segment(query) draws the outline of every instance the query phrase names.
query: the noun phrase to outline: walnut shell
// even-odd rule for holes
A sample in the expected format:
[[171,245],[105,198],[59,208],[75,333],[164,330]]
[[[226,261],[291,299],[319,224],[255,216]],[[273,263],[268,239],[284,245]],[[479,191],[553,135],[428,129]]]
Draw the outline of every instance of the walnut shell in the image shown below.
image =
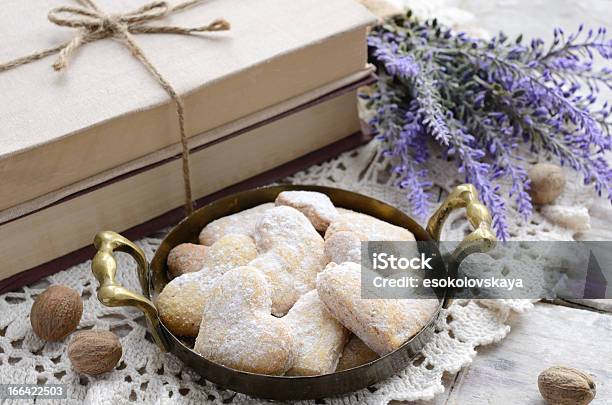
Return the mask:
[[549,204],[555,200],[562,192],[566,183],[566,178],[562,168],[556,165],[547,163],[540,163],[530,167],[528,174],[531,181],[530,192],[533,202],[537,204]]
[[30,320],[33,331],[42,339],[48,341],[60,341],[76,329],[80,321],[83,310],[83,303],[79,294],[74,290],[64,285],[52,285],[39,295],[32,306],[30,314]]
[[75,334],[68,348],[68,356],[75,370],[82,373],[93,375],[101,374],[112,370],[120,360],[122,355],[122,347],[120,342],[116,335],[110,331],[94,330],[87,330]]
[[585,405],[591,402],[594,398],[596,394],[596,387],[594,382],[590,376],[578,370],[572,368],[560,366],[554,366],[543,371],[538,378],[538,389],[548,405]]

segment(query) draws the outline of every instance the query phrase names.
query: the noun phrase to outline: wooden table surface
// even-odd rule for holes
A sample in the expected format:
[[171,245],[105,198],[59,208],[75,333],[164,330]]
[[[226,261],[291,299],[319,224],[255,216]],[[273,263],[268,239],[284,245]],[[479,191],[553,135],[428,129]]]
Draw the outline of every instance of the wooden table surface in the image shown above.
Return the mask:
[[[537,377],[542,370],[555,365],[563,365],[579,369],[593,376],[596,383],[597,394],[591,405],[612,405],[612,300],[578,300],[574,302],[557,300],[553,302],[538,302],[530,312],[510,317],[509,323],[511,330],[507,337],[497,344],[477,347],[478,354],[472,364],[453,375],[447,375],[444,380],[445,392],[431,401],[423,401],[412,404],[417,405],[502,405],[510,404],[545,405],[537,386]],[[580,235],[583,240],[612,240],[612,208],[607,201],[599,201],[590,209],[592,230]]]
[[612,313],[595,309],[587,306],[561,302],[555,303],[538,303],[533,310],[523,315],[512,318],[510,322],[512,330],[501,343],[477,348],[478,354],[471,365],[463,369],[455,375],[445,377],[446,391],[431,401],[424,401],[412,404],[425,405],[499,405],[513,404],[545,405],[537,387],[537,377],[542,370],[552,365],[565,365],[577,368],[592,375],[597,385],[597,395],[592,405],[612,405]]
[[[446,391],[433,400],[416,404],[455,405],[495,405],[516,404],[545,405],[537,387],[537,376],[544,369],[553,365],[565,365],[578,368],[592,375],[597,385],[597,395],[592,404],[597,405],[612,404],[612,301],[590,300],[577,303],[559,301],[550,303],[537,303],[534,309],[525,314],[511,318],[510,323],[512,330],[506,338],[497,344],[477,348],[478,354],[471,365],[455,375],[445,377]],[[612,0],[434,0],[426,3],[430,8],[439,7],[445,8],[440,14],[458,15],[457,9],[466,10],[474,16],[463,16],[468,24],[479,26],[492,33],[502,30],[511,35],[525,34],[526,38],[536,36],[551,39],[553,27],[560,26],[569,31],[574,31],[581,22],[590,27],[607,26],[609,32],[612,19]],[[592,229],[582,234],[581,240],[612,240],[612,210],[609,202],[600,201],[590,210],[592,217]],[[422,6],[424,0],[399,0],[414,7]],[[612,92],[603,93],[603,100],[612,100]]]

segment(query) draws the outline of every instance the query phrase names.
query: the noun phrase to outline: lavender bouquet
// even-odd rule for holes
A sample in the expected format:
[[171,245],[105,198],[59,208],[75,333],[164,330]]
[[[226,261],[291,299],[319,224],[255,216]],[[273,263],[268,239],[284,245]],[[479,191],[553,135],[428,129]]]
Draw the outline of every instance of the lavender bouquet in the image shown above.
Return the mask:
[[375,113],[371,123],[385,147],[385,153],[396,158],[394,170],[400,177],[399,187],[409,190],[407,195],[414,214],[423,219],[432,203],[427,191],[432,186],[428,179],[427,164],[431,137],[442,147],[446,156],[455,160],[466,181],[474,184],[493,215],[493,226],[499,238],[506,241],[509,237],[506,215],[506,197],[501,193],[500,181],[503,177],[511,181],[509,196],[525,219],[529,219],[533,211],[523,150],[536,154],[546,154],[581,173],[586,184],[593,184],[598,194],[612,200],[612,171],[603,156],[612,146],[610,131],[612,104],[598,104],[597,97],[602,87],[612,88],[612,69],[595,70],[593,63],[597,57],[608,62],[612,57],[612,40],[606,39],[606,29],[585,30],[581,25],[577,32],[566,36],[561,29],[555,29],[553,43],[547,47],[539,38],[524,44],[522,37],[510,40],[502,33],[490,40],[473,39],[438,25],[435,20],[422,23],[408,15],[397,16],[372,31],[369,38],[370,59],[377,67],[379,79],[373,92],[364,96]]

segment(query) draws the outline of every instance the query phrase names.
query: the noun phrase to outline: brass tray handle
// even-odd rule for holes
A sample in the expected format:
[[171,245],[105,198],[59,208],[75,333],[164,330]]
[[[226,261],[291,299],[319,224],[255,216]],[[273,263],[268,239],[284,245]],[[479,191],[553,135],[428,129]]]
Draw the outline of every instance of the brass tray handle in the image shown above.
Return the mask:
[[494,248],[496,244],[497,240],[495,235],[491,229],[492,218],[488,210],[479,200],[478,193],[475,187],[471,184],[463,184],[454,188],[441,205],[431,217],[428,222],[426,229],[435,240],[439,241],[444,224],[450,212],[457,208],[466,208],[466,214],[468,219],[474,230],[460,243],[452,254],[452,258],[460,261],[468,255],[472,253],[479,252],[484,253]]
[[147,276],[148,266],[144,252],[138,246],[119,234],[111,231],[102,231],[95,236],[94,245],[97,250],[92,262],[92,270],[100,285],[97,295],[100,302],[108,307],[129,306],[136,307],[141,310],[152,327],[150,331],[156,343],[162,351],[169,351],[169,346],[165,339],[158,333],[159,321],[157,309],[151,301],[140,294],[130,291],[119,284],[115,279],[117,264],[113,254],[115,250],[130,254],[137,261],[140,283],[143,287],[144,293],[148,295],[148,281]]
[[[459,263],[470,254],[478,252],[483,253],[488,252],[496,246],[497,240],[495,234],[491,231],[492,218],[487,208],[479,200],[478,192],[472,184],[461,184],[453,189],[441,205],[431,217],[428,222],[426,229],[435,241],[440,241],[441,233],[445,222],[451,212],[457,208],[466,208],[466,213],[468,220],[474,229],[471,233],[462,240],[452,253],[448,261],[448,266],[451,277],[457,277]],[[448,308],[452,303],[452,290],[443,307]]]

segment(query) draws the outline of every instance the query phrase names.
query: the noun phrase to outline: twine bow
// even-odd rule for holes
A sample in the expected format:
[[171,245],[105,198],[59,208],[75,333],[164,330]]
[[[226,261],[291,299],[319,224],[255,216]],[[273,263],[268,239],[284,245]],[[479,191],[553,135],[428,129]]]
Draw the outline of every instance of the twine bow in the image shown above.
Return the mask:
[[48,19],[53,23],[59,26],[75,28],[78,32],[73,39],[57,46],[36,52],[0,65],[0,72],[8,70],[46,57],[55,54],[59,54],[52,67],[57,71],[66,68],[71,57],[82,45],[106,38],[113,38],[123,43],[131,52],[146,68],[174,101],[176,106],[182,149],[182,156],[183,176],[185,192],[185,207],[188,215],[193,211],[193,206],[189,160],[189,150],[184,121],[184,104],[178,93],[147,58],[142,50],[135,41],[132,34],[175,34],[190,35],[196,33],[230,30],[230,26],[228,22],[222,19],[218,19],[207,25],[191,28],[168,26],[146,25],[150,21],[162,19],[168,15],[202,2],[202,0],[191,0],[171,6],[165,1],[153,1],[133,11],[120,14],[108,14],[100,10],[92,0],[75,0],[83,7],[69,6],[64,6],[52,9],[48,15]]

